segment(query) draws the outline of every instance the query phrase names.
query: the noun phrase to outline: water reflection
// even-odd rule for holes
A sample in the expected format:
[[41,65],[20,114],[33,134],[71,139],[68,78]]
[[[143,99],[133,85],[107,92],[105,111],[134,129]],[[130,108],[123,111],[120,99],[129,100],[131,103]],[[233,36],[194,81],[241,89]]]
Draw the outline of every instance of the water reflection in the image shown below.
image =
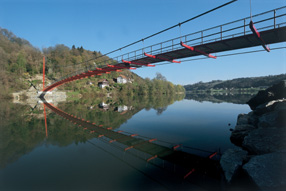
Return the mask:
[[[199,144],[189,145],[183,145],[175,140],[171,141],[164,138],[160,138],[154,131],[146,135],[139,130],[137,134],[121,127],[128,123],[132,125],[131,118],[145,112],[154,110],[159,119],[169,115],[169,107],[176,112],[171,105],[175,102],[183,99],[185,95],[176,95],[174,96],[141,97],[93,99],[77,100],[73,102],[65,103],[61,103],[56,106],[48,103],[40,104],[33,109],[28,106],[20,105],[15,105],[5,102],[0,103],[2,107],[1,108],[1,138],[0,150],[1,156],[1,170],[8,171],[7,165],[13,163],[18,164],[17,160],[29,153],[34,153],[44,145],[51,145],[57,148],[64,148],[65,153],[70,146],[75,149],[77,145],[81,147],[88,144],[101,150],[131,165],[138,162],[137,160],[143,161],[164,171],[167,169],[181,179],[196,184],[202,185],[208,189],[220,187],[220,172],[217,159],[220,150],[214,149],[206,150],[194,148]],[[132,127],[140,126],[145,124],[139,121]],[[180,133],[180,127],[170,125]],[[103,166],[106,161],[106,159],[98,160]],[[167,137],[172,138],[177,136],[169,133]],[[130,163],[128,158],[126,158],[126,154],[133,158]],[[152,122],[154,119],[147,117],[146,120]],[[164,127],[167,133],[169,127]],[[104,169],[109,172],[113,169]],[[89,165],[95,165],[91,161]],[[147,132],[149,127],[145,126]],[[84,165],[77,168],[84,168]],[[56,155],[60,155],[58,151]],[[134,168],[138,168],[135,164]],[[184,111],[184,114],[189,113]]]
[[180,172],[180,176],[184,179],[188,178],[192,173],[196,171],[197,176],[211,177],[216,179],[220,179],[219,165],[217,160],[211,160],[219,153],[215,152],[214,153],[210,152],[208,157],[203,157],[177,150],[182,145],[175,145],[170,148],[160,144],[160,141],[155,138],[143,137],[137,134],[129,134],[128,132],[120,131],[113,131],[111,127],[104,127],[103,125],[99,125],[73,115],[67,113],[63,111],[49,103],[45,103],[45,105],[54,112],[65,119],[81,127],[88,132],[98,138],[107,143],[112,144],[120,150],[125,151],[132,149],[134,149],[143,153],[145,157],[147,156],[146,162],[149,162],[157,158],[178,166]]
[[186,94],[185,100],[186,99],[193,100],[201,102],[206,101],[208,101],[214,103],[221,103],[225,102],[239,104],[246,104],[247,100],[248,102],[252,96],[257,95],[255,94],[232,94],[228,93],[222,94],[224,93],[218,94],[202,93],[204,94]]
[[[75,142],[75,143],[84,142],[96,136],[87,133],[82,129],[76,128],[76,126],[71,126],[68,121],[65,121],[55,117],[55,113],[51,112],[51,110],[46,110],[45,106],[41,103],[33,104],[33,106],[21,104],[15,104],[7,102],[0,102],[0,114],[1,124],[0,129],[1,133],[0,151],[1,155],[0,160],[0,167],[3,168],[8,164],[13,162],[23,155],[30,152],[44,141],[48,144],[51,144],[61,146],[66,146]],[[58,104],[58,108],[69,112],[78,117],[83,118],[105,127],[112,127],[112,129],[118,128],[135,114],[145,108],[149,110],[150,108],[159,109],[173,103],[177,100],[183,99],[183,95],[178,95],[174,96],[153,98],[146,97],[136,98],[118,98],[114,100],[91,99],[87,100],[77,100],[73,102]],[[109,109],[103,109],[102,104],[103,106]]]

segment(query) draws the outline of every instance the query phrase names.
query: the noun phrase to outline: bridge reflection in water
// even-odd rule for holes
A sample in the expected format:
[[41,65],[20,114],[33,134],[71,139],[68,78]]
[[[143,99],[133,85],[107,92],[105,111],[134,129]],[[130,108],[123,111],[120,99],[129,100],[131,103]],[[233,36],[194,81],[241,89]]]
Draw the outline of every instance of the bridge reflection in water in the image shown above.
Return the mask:
[[[154,164],[154,160],[161,160],[161,167],[163,168],[169,164],[173,165],[173,172],[183,180],[191,181],[195,179],[195,183],[201,186],[210,187],[217,186],[217,188],[221,187],[221,181],[223,178],[221,175],[221,171],[219,163],[219,157],[220,153],[216,152],[211,152],[193,148],[192,149],[201,151],[207,153],[205,156],[201,156],[185,152],[179,149],[184,146],[174,144],[170,146],[165,146],[163,142],[154,138],[149,138],[141,136],[137,134],[132,134],[122,131],[116,131],[112,130],[112,127],[105,127],[67,113],[42,99],[44,106],[48,108],[61,117],[85,129],[89,133],[94,134],[98,139],[115,147],[123,152],[127,152],[131,153],[135,150],[141,152],[141,157],[137,153],[137,157],[143,159],[148,163]],[[205,184],[206,181],[214,183],[212,184]],[[86,141],[88,142],[96,146],[95,144],[90,141]]]

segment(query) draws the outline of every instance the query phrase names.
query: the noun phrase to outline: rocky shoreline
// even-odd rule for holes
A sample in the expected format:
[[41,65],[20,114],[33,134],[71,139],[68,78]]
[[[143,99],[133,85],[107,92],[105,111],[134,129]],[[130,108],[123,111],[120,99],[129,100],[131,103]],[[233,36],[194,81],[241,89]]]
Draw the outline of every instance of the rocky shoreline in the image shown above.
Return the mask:
[[265,90],[261,91],[255,96],[247,102],[252,110],[252,111],[247,114],[240,114],[238,117],[236,126],[231,135],[230,139],[238,148],[227,150],[222,156],[220,162],[222,168],[224,172],[226,181],[231,184],[236,181],[237,177],[242,173],[253,183],[258,190],[286,190],[286,80],[285,80]]
[[[29,89],[20,91],[18,92],[12,93],[13,101],[13,103],[26,104],[27,104],[31,105],[32,109],[38,102],[42,102],[41,101],[39,97],[40,96],[42,92],[40,91],[43,89],[43,85],[41,83],[35,84],[32,83],[32,81],[40,81],[42,80],[42,76],[41,75],[37,75],[26,81],[29,81],[30,85]],[[64,91],[58,91],[56,87],[52,92],[48,92],[45,96],[45,98],[48,102],[57,103],[61,102],[65,102],[67,98],[66,92]],[[47,86],[51,84],[51,81],[47,79],[46,82]]]

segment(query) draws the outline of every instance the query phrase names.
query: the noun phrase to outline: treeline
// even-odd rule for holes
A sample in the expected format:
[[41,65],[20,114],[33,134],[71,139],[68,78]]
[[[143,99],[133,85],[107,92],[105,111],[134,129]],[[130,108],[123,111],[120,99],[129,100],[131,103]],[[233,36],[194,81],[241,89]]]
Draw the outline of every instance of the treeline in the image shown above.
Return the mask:
[[[99,52],[86,50],[82,47],[77,47],[74,45],[70,48],[62,44],[47,48],[44,48],[42,53],[39,49],[32,46],[27,40],[16,37],[13,33],[5,29],[0,28],[0,88],[1,90],[0,97],[4,95],[6,96],[11,93],[16,91],[28,89],[30,85],[29,79],[37,74],[42,74],[43,66],[42,58],[45,56],[46,60],[45,71],[46,77],[52,81],[57,80],[69,74],[79,71],[102,66],[102,64],[112,64],[113,61]],[[136,94],[140,95],[153,94],[171,94],[175,92],[180,92],[185,91],[183,87],[167,81],[165,77],[160,74],[153,79],[143,79],[137,75],[129,71],[123,71],[123,75],[132,80],[132,83],[122,84],[114,84],[113,79],[118,77],[121,73],[113,72],[110,74],[94,77],[89,79],[72,82],[60,87],[60,89],[66,89],[76,91],[83,93],[105,93],[105,91],[127,95]],[[106,78],[111,84],[110,88],[102,91],[96,84]],[[88,81],[92,81],[93,87],[87,87],[86,84]],[[106,62],[102,61],[109,60]]]
[[53,79],[58,79],[66,75],[85,69],[99,67],[104,63],[102,62],[110,57],[104,56],[99,52],[86,50],[81,46],[76,48],[74,44],[71,48],[70,48],[62,44],[59,44],[54,47],[44,48],[43,53],[46,58],[46,63],[45,70],[48,78]]
[[[121,72],[113,72],[110,74],[105,74],[101,76],[89,78],[77,81],[74,81],[66,84],[61,87],[60,88],[74,92],[78,92],[86,97],[90,97],[91,93],[97,96],[106,96],[107,93],[112,94],[112,96],[140,96],[149,95],[164,94],[168,94],[185,93],[184,87],[180,85],[175,85],[167,80],[161,73],[156,73],[156,75],[153,79],[147,78],[144,79],[137,75],[138,74],[133,73],[128,70],[125,70]],[[115,82],[115,79],[120,75],[126,77],[129,81],[128,83],[122,84]],[[102,89],[98,85],[99,82],[103,81],[103,80],[108,82],[108,86]]]
[[169,94],[174,94],[179,92],[184,93],[185,91],[184,87],[180,85],[175,85],[167,80],[161,73],[156,73],[156,76],[151,80],[150,78],[146,78],[143,80],[134,80],[134,83],[130,84],[126,84],[125,86],[120,87],[119,92],[119,93],[129,95],[133,95],[135,94],[140,95]]
[[39,49],[34,48],[29,42],[23,39],[17,37],[11,32],[5,29],[0,28],[0,87],[1,91],[0,96],[2,95],[11,93],[11,91],[16,90],[27,88],[27,84],[24,83],[21,79],[23,76],[31,74],[31,75],[39,73],[41,69],[41,59],[42,55]]
[[188,91],[193,91],[191,92],[200,91],[214,90],[225,89],[229,90],[233,89],[237,89],[258,88],[265,88],[269,87],[274,84],[286,79],[286,74],[282,74],[278,75],[272,75],[260,77],[239,78],[231,80],[221,81],[223,80],[216,80],[209,82],[203,83],[205,82],[200,82],[193,84],[184,86],[187,92]]
[[[84,80],[74,81],[59,87],[61,89],[70,90],[79,92],[82,94],[89,94],[93,93],[97,94],[106,95],[106,93],[110,93],[114,95],[137,95],[160,94],[173,94],[177,92],[185,92],[183,86],[175,85],[170,82],[161,74],[157,73],[154,79],[150,79],[148,78],[144,79],[134,73],[128,70],[124,70],[121,72],[112,72],[109,74],[104,74],[100,76],[92,77]],[[57,45],[57,46],[48,48],[43,50],[44,53],[47,58],[46,69],[47,76],[51,79],[56,79],[63,76],[73,73],[77,71],[90,68],[101,67],[101,63],[105,60],[109,60],[109,65],[112,61],[108,57],[102,56],[100,52],[94,52],[86,50],[82,47],[77,48],[73,45],[71,49],[63,45]],[[115,82],[114,79],[118,78],[121,74],[122,75],[127,78],[129,82],[125,84],[120,84]],[[98,87],[98,83],[104,81],[102,80],[108,81],[109,86],[103,89]],[[92,59],[96,57],[100,57],[95,60]],[[77,64],[79,63],[85,63],[83,64]],[[103,63],[107,64],[106,62]]]

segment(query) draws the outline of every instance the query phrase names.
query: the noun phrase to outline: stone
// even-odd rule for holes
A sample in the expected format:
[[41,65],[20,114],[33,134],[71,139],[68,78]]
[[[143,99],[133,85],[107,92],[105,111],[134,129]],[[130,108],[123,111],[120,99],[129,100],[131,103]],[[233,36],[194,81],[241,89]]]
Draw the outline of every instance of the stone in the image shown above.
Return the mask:
[[278,109],[279,110],[286,110],[286,100],[284,99],[278,99],[280,100],[275,100],[268,102],[267,102],[256,107],[256,108],[254,112],[255,114],[260,116],[261,115],[265,114],[265,113],[273,111]]
[[286,100],[284,99],[280,99],[282,100],[277,100],[271,101],[262,105],[258,106],[254,112],[255,114],[259,115],[258,118],[258,122],[257,126],[260,128],[273,127],[286,127],[286,117],[285,119],[286,113]]
[[255,110],[257,106],[258,106],[264,103],[269,102],[273,100],[281,99],[286,98],[286,80],[284,80],[272,86],[265,90],[259,91],[257,95],[250,99],[247,103],[253,111],[254,110]]
[[248,151],[252,154],[263,154],[280,151],[282,150],[286,150],[286,129],[284,128],[279,128],[274,127],[270,128],[260,128],[252,130],[244,139],[243,144],[242,142],[242,147]]
[[247,124],[240,124],[242,125],[237,125],[233,131],[232,132],[230,138],[231,142],[238,146],[241,146],[243,141],[244,141],[244,139],[250,132],[251,131],[256,128],[255,127],[255,126]]
[[246,160],[247,156],[247,151],[245,151],[242,149],[237,147],[237,148],[232,149],[228,149],[222,156],[220,160],[220,164],[223,170],[227,182],[230,182],[237,171],[242,165],[244,160]]
[[241,125],[248,124],[248,115],[246,114],[239,114],[237,118],[237,125]]
[[250,159],[249,162],[244,165],[243,164],[243,168],[253,180],[261,190],[266,191],[281,190],[286,190],[286,152],[277,152],[273,153],[255,156]]
[[284,115],[284,120],[285,118],[286,111],[276,111],[275,109],[275,111],[267,113],[263,115],[259,118],[258,127],[261,128],[278,127],[282,128],[285,127],[285,119],[284,121],[282,115],[283,117]]
[[237,120],[237,125],[244,125],[248,124],[256,126],[255,125],[257,124],[258,118],[255,114],[254,112],[250,112],[247,114],[239,114]]

